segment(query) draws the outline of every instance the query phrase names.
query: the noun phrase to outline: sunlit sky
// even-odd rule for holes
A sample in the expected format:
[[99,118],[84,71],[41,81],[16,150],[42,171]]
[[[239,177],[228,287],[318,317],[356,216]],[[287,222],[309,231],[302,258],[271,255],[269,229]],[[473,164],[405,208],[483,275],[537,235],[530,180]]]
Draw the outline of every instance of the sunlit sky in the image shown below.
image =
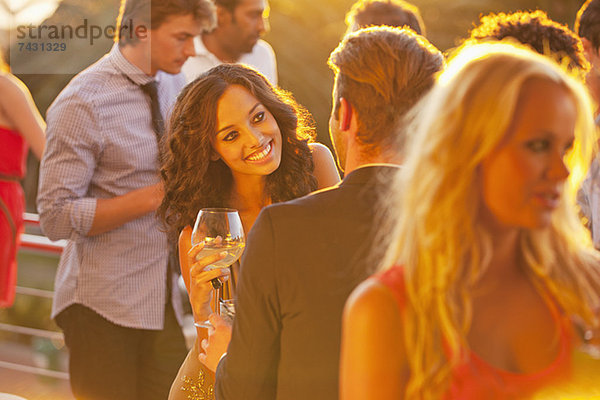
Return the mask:
[[0,29],[8,29],[19,25],[38,24],[53,13],[61,0],[0,0]]

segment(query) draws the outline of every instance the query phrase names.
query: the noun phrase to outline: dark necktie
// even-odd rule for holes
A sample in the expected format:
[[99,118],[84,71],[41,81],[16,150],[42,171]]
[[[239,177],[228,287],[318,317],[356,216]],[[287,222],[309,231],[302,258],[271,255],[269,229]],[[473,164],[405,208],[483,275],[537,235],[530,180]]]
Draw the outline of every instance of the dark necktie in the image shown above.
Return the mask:
[[[151,103],[152,124],[156,135],[159,148],[159,154],[161,154],[161,138],[164,132],[164,121],[160,109],[160,105],[158,99],[158,94],[156,81],[153,80],[139,87],[150,97]],[[177,252],[172,249],[169,251],[166,282],[167,288],[166,297],[166,301],[168,304],[171,298],[172,272],[176,272],[178,269],[178,265]]]
[[160,138],[164,132],[164,121],[160,109],[160,105],[158,99],[158,94],[156,82],[153,80],[141,86],[142,90],[150,97],[151,103],[152,122],[154,130],[158,138]]

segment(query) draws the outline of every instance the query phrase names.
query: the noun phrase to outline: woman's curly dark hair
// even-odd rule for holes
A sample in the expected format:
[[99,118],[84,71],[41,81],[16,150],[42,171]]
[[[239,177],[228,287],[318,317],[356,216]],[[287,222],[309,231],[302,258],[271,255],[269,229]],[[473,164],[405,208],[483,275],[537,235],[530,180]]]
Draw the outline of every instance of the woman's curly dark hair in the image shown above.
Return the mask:
[[274,116],[282,135],[282,154],[279,168],[266,177],[265,193],[272,202],[284,201],[303,196],[316,189],[317,182],[313,174],[314,164],[308,144],[315,137],[314,126],[309,113],[294,100],[291,94],[270,84],[265,77],[251,68],[237,64],[221,64],[206,72],[185,87],[179,96],[172,111],[166,134],[162,143],[164,151],[161,162],[161,175],[166,193],[157,213],[167,226],[170,239],[175,241],[180,231],[187,225],[193,225],[198,210],[207,207],[228,207],[233,183],[231,171],[222,160],[211,161],[212,142],[217,130],[217,108],[219,99],[230,85],[239,85],[245,88],[261,102]]

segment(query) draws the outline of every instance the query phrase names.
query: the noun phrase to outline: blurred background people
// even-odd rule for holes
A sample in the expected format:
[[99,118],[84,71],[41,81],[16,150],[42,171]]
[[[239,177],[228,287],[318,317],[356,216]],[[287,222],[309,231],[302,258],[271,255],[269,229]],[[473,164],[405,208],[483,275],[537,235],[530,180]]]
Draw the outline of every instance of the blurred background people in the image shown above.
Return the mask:
[[180,71],[185,59],[194,54],[193,38],[214,21],[214,8],[208,0],[126,0],[122,6],[117,24],[133,24],[136,35],[121,35],[106,56],[76,76],[54,101],[48,112],[48,145],[41,163],[38,205],[42,230],[51,239],[69,239],[61,257],[56,278],[52,316],[63,331],[70,352],[69,367],[71,387],[76,398],[117,400],[148,399],[165,399],[177,371],[187,352],[181,328],[181,299],[174,285],[174,267],[170,265],[167,237],[155,214],[164,194],[159,175],[159,141],[164,129],[163,119],[184,84],[184,78]]
[[[158,212],[168,227],[174,242],[179,235],[179,250],[182,275],[196,302],[192,304],[196,322],[206,320],[211,312],[210,303],[211,279],[228,275],[227,269],[203,271],[215,258],[195,259],[202,248],[200,244],[191,248],[191,229],[199,209],[210,207],[232,208],[238,210],[245,232],[249,233],[260,211],[267,205],[303,196],[318,188],[328,187],[340,181],[331,152],[323,144],[311,143],[315,133],[310,124],[310,115],[295,102],[291,94],[271,85],[265,77],[248,67],[236,64],[223,64],[206,72],[184,89],[173,110],[167,142],[167,153],[161,169],[165,190],[165,196]],[[190,352],[173,384],[169,399],[187,399],[188,393],[199,392],[210,398],[213,391],[213,373],[205,370],[198,361],[198,343]],[[232,266],[231,282],[235,286],[239,268],[237,263]],[[206,338],[206,329],[198,328],[198,340]],[[190,272],[195,271],[194,283],[190,288]]]
[[481,17],[479,24],[470,31],[470,36],[466,41],[470,43],[494,40],[512,40],[528,46],[538,53],[551,58],[568,70],[584,76],[589,67],[584,55],[582,43],[578,36],[565,25],[560,24],[550,19],[543,10],[534,11],[520,11],[512,13],[491,13]]
[[0,123],[0,307],[9,307],[13,304],[15,292],[17,272],[16,256],[20,241],[20,235],[23,231],[23,214],[25,210],[25,203],[24,194],[19,180],[24,178],[26,171],[26,160],[29,147],[37,159],[41,159],[45,144],[45,123],[39,112],[27,87],[16,77],[10,73],[8,66],[0,56]]
[[182,68],[188,82],[190,82],[209,69],[222,63],[242,63],[253,67],[263,74],[273,85],[277,85],[278,80],[276,60],[274,51],[268,43],[260,38],[269,28],[268,21],[269,5],[267,0],[215,0],[217,15],[217,25],[211,31],[205,31],[199,36],[194,39],[195,51],[196,55],[189,58]]
[[587,76],[587,81],[588,88],[592,96],[596,103],[596,124],[600,125],[600,0],[587,0],[578,11],[575,23],[574,29],[581,39],[583,46],[585,56],[590,64],[591,68]]
[[598,306],[600,287],[599,259],[579,218],[574,202],[575,192],[589,164],[594,137],[590,98],[582,85],[545,57],[514,46],[497,43],[465,46],[442,73],[428,98],[419,108],[404,167],[394,183],[387,214],[393,239],[380,274],[360,285],[349,299],[344,313],[341,370],[341,399],[436,399],[527,398],[540,388],[558,384],[571,376],[573,350],[577,343],[571,318],[577,316],[590,326],[597,326],[599,320],[593,309]]
[[[587,86],[595,102],[595,124],[600,127],[600,4],[599,0],[587,0],[578,12],[575,23],[575,29],[582,41],[585,56],[590,64],[590,69],[586,77]],[[595,247],[600,250],[600,165],[597,155],[593,161],[588,174],[578,195],[578,202],[591,232]]]
[[345,19],[347,29],[347,33],[352,32],[365,27],[382,25],[394,27],[408,27],[420,35],[425,36],[425,26],[417,7],[403,0],[358,0],[352,6]]
[[236,300],[236,312],[231,343],[227,349],[228,330],[216,328],[200,357],[213,371],[219,362],[215,392],[218,399],[334,399],[338,397],[338,380],[341,315],[345,300],[355,286],[373,272],[368,261],[376,248],[378,200],[400,163],[399,151],[404,141],[403,116],[433,86],[434,76],[443,66],[443,58],[440,52],[422,37],[407,29],[373,27],[347,35],[329,58],[329,64],[335,74],[330,130],[340,168],[345,171],[345,179],[338,185],[293,201],[276,204],[263,209],[250,234],[243,258]]

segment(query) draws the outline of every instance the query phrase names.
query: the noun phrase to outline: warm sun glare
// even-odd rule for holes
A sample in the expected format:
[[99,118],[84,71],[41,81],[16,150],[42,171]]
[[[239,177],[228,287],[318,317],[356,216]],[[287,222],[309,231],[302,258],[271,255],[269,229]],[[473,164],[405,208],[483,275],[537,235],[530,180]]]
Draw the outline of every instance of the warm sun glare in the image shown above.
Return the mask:
[[0,0],[0,29],[10,29],[20,25],[38,24],[51,15],[56,9],[61,0]]

